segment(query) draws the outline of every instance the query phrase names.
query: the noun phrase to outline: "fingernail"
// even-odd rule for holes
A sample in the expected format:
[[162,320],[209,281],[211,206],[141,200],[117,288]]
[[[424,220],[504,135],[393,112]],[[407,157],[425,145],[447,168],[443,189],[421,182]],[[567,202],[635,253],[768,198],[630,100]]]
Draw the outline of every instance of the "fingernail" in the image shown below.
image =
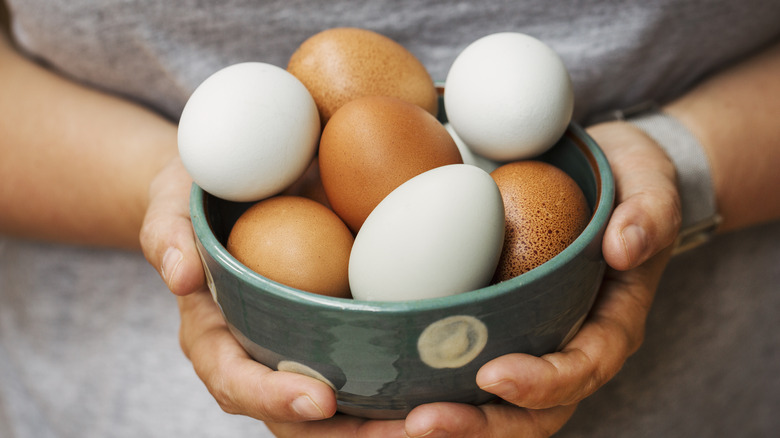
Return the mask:
[[624,228],[621,232],[624,247],[630,266],[636,266],[641,262],[647,247],[647,236],[645,230],[637,225],[633,224]]
[[408,435],[409,438],[445,438],[449,435],[445,432],[437,429],[432,429],[427,431],[422,434],[412,435]]
[[312,420],[325,418],[325,414],[309,395],[301,395],[293,401],[292,406],[296,413],[305,418]]
[[517,387],[513,381],[502,379],[492,383],[480,386],[480,388],[486,391],[496,395],[504,399],[509,399],[515,397],[518,391]]
[[174,276],[183,258],[181,251],[174,247],[169,247],[166,251],[163,257],[161,269],[161,275],[165,282],[170,286],[170,281]]

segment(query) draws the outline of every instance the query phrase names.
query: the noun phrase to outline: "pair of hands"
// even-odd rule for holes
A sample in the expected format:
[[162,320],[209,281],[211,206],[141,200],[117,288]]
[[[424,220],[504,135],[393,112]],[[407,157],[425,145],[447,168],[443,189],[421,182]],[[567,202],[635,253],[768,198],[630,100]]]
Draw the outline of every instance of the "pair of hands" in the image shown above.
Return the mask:
[[181,317],[180,343],[196,372],[224,411],[263,420],[276,436],[481,437],[529,437],[550,436],[563,426],[581,401],[613,377],[642,342],[646,317],[679,227],[680,211],[674,167],[660,148],[639,130],[623,122],[610,122],[590,127],[589,133],[603,149],[612,166],[616,185],[616,206],[605,233],[602,250],[609,267],[592,312],[578,333],[561,351],[540,357],[518,354],[503,355],[482,366],[477,376],[477,385],[501,398],[505,402],[474,406],[451,403],[434,403],[417,407],[404,420],[374,421],[337,414],[334,392],[324,383],[298,374],[274,371],[252,360],[233,337],[205,285],[203,269],[195,245],[187,206],[191,180],[178,159],[174,159],[154,180],[150,188],[150,202],[141,233],[141,242],[146,258],[156,268],[172,292],[177,295]]

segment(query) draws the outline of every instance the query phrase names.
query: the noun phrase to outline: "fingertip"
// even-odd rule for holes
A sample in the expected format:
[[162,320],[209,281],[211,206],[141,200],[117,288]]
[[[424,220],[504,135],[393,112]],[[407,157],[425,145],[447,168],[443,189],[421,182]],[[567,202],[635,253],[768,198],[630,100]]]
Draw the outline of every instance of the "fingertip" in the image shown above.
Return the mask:
[[183,260],[183,254],[177,247],[168,247],[164,253],[162,259],[162,263],[160,269],[160,275],[173,292],[173,286],[176,282],[178,270]]
[[429,412],[432,405],[422,405],[411,411],[404,422],[404,432],[407,438],[433,437],[436,430],[436,419],[433,412]]
[[319,412],[319,419],[329,418],[336,414],[337,410],[337,402],[335,393],[331,387],[321,382],[317,382],[317,388],[311,388],[307,393],[313,403]]
[[629,204],[622,204],[615,209],[605,232],[602,244],[602,252],[606,262],[611,268],[621,271],[631,269],[643,263],[653,254],[648,230],[636,220],[636,214],[632,216],[628,210]]
[[474,425],[478,420],[474,418],[474,412],[476,408],[472,406],[453,403],[442,402],[440,403],[424,404],[413,409],[406,418],[404,425],[404,430],[408,438],[431,438],[445,436],[450,436],[449,433],[454,431],[463,432]]
[[481,367],[477,374],[476,379],[477,386],[481,389],[497,396],[503,399],[512,401],[518,400],[521,394],[520,378],[525,376],[517,371],[523,369],[532,373],[535,368],[533,362],[528,362],[525,355],[521,354],[509,354],[495,359],[487,363]]
[[[334,390],[327,384],[311,377],[296,373],[275,371],[265,376],[267,379],[260,396],[264,398],[262,413],[258,418],[270,418],[276,421],[308,421],[325,419],[334,416],[338,407]],[[284,403],[289,407],[289,414],[285,414]]]
[[247,357],[241,357],[239,361],[221,359],[222,365],[206,370],[204,381],[221,408],[227,413],[244,415],[263,421],[286,423],[319,420],[332,417],[336,411],[336,400],[334,391],[326,384],[310,377],[294,373],[274,371]]
[[170,291],[174,294],[180,296],[188,295],[199,289],[205,285],[205,277],[204,268],[197,252],[188,251],[189,254],[174,246],[170,246],[164,253],[160,269],[160,274]]
[[188,295],[206,286],[205,266],[196,245],[195,237],[189,219],[176,226],[175,231],[172,227],[172,236],[162,257],[160,267],[160,272],[166,284],[173,294],[180,296]]
[[199,255],[197,253],[185,258],[180,269],[180,277],[175,290],[174,288],[174,293],[180,295],[190,294],[206,286],[206,280],[205,271]]
[[605,236],[602,250],[605,260],[610,267],[617,270],[624,271],[635,267],[646,261],[649,256],[649,248],[647,232],[643,227],[635,224],[629,224],[623,227],[607,233]]
[[620,238],[625,255],[625,259],[629,267],[634,267],[645,261],[648,257],[647,251],[648,247],[648,240],[647,233],[643,227],[635,224],[629,224],[620,231]]
[[504,379],[505,374],[498,365],[498,359],[494,359],[481,367],[477,372],[476,379],[477,386],[486,391],[493,393],[493,391],[488,389],[495,386]]
[[294,399],[291,405],[292,409],[302,418],[306,420],[317,420],[326,418],[332,415],[328,415],[323,409],[309,394],[303,394]]

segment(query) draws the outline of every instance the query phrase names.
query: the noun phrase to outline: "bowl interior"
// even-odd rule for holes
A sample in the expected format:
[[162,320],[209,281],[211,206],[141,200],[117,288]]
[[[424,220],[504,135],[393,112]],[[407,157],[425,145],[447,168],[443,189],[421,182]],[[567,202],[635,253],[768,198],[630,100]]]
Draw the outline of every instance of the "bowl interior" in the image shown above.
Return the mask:
[[345,310],[365,310],[385,312],[404,312],[409,310],[461,304],[477,297],[485,298],[497,294],[510,293],[520,285],[551,274],[562,265],[582,252],[585,247],[599,235],[611,212],[614,195],[614,184],[609,166],[601,150],[579,126],[572,124],[555,146],[536,159],[555,165],[571,176],[581,188],[592,211],[592,217],[585,229],[575,241],[554,258],[532,270],[513,279],[459,295],[414,301],[396,302],[370,302],[321,296],[291,288],[263,277],[248,269],[229,254],[225,248],[228,235],[238,217],[253,204],[227,201],[211,195],[194,185],[192,192],[192,217],[196,233],[209,253],[214,255],[241,280],[252,284],[271,293],[282,293],[287,299],[296,300],[316,306],[327,306]]

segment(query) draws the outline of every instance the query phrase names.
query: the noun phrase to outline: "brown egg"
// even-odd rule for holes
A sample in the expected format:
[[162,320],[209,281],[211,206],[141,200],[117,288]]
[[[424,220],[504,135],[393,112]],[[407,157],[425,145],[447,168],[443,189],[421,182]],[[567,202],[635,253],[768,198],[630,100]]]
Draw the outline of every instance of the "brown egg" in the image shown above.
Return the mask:
[[417,106],[393,97],[371,96],[352,100],[337,111],[323,131],[320,143],[319,159],[322,184],[331,206],[353,232],[357,232],[376,205],[394,189],[412,177],[439,166],[462,163],[462,158],[455,142],[440,122],[433,116]]
[[319,294],[340,297],[350,297],[347,268],[353,236],[343,222],[328,208],[310,199],[293,196],[277,196],[256,203],[240,216],[232,229],[227,242],[227,249],[237,260],[264,277],[294,288]]
[[539,161],[518,161],[501,166],[490,173],[500,190],[505,207],[505,242],[493,282],[504,281],[531,270],[554,257],[574,241],[583,231],[590,219],[591,213],[583,192],[570,176],[555,166]]
[[287,69],[305,85],[312,95],[319,110],[321,122],[324,126],[337,109],[354,98],[371,95],[393,96],[420,106],[435,116],[438,108],[438,98],[434,84],[424,65],[408,50],[391,39],[372,31],[355,28],[334,28],[315,34],[301,44],[291,57]]

